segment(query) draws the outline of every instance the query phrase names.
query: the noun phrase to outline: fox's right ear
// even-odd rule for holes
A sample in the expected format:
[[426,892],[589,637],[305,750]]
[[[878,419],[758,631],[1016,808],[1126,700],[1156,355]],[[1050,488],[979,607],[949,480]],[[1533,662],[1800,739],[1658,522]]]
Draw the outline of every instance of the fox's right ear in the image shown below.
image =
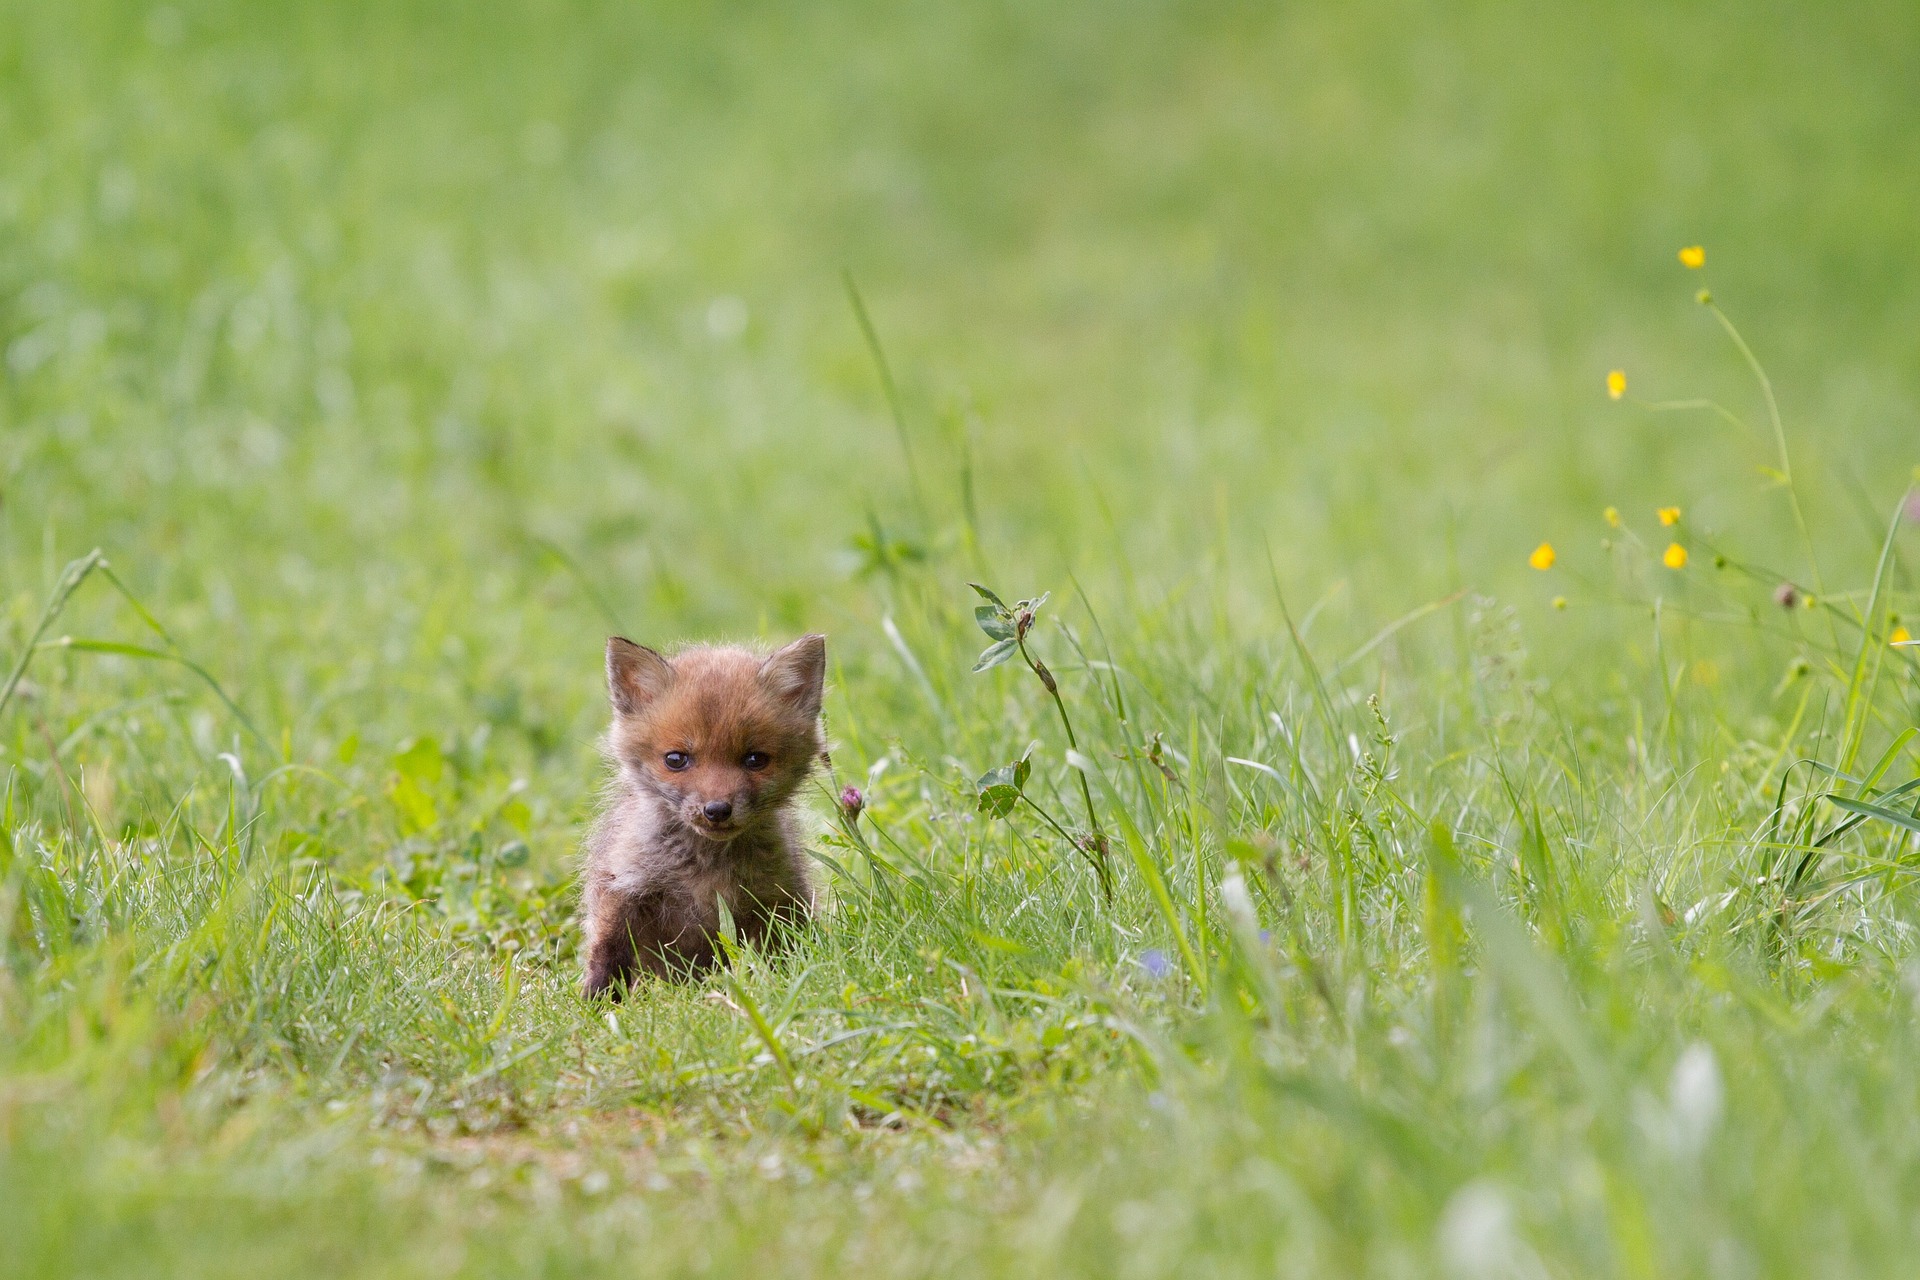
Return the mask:
[[617,636],[608,638],[606,649],[606,670],[611,703],[618,714],[627,715],[638,713],[664,692],[673,681],[673,671],[669,662],[656,651]]

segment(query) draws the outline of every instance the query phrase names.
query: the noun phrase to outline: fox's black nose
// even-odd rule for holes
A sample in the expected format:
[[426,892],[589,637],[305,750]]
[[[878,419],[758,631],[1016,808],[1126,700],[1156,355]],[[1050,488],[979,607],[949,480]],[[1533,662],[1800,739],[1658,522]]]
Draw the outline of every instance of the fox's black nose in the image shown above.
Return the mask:
[[703,807],[703,813],[710,822],[719,823],[727,820],[732,816],[733,806],[728,800],[714,800],[706,803]]

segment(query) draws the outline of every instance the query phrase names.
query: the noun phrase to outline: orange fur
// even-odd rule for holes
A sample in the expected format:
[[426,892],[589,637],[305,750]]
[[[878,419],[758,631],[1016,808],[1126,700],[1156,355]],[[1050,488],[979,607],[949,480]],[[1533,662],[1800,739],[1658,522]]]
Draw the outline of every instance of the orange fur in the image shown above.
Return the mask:
[[813,894],[792,801],[824,747],[819,721],[825,664],[825,637],[811,634],[769,655],[737,647],[699,646],[668,658],[616,636],[607,645],[607,672],[614,717],[604,746],[615,773],[601,814],[586,844],[582,895],[587,995],[615,992],[642,971],[665,977],[697,974],[713,964],[722,901],[745,939],[762,944],[810,917]]

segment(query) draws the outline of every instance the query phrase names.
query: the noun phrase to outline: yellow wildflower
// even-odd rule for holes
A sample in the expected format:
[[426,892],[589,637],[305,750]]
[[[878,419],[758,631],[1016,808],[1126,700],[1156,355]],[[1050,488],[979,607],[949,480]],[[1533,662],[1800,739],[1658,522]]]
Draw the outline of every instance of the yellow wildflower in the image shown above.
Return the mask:
[[1703,246],[1694,245],[1682,248],[1678,253],[1678,257],[1681,263],[1690,269],[1699,269],[1704,265],[1705,255]]
[[1623,370],[1616,369],[1609,372],[1606,379],[1606,386],[1609,397],[1616,401],[1622,398],[1626,392],[1627,384],[1626,376]]
[[1660,523],[1664,526],[1672,526],[1678,523],[1681,517],[1681,508],[1674,506],[1657,508],[1657,513]]
[[1670,569],[1677,570],[1683,569],[1688,562],[1688,552],[1682,545],[1676,542],[1669,545],[1663,554],[1662,561],[1664,565]]
[[1567,608],[1568,604],[1567,596],[1557,596],[1552,599],[1552,607],[1557,610],[1563,610]]
[[1614,528],[1621,528],[1621,517],[1617,507],[1609,506],[1603,510],[1603,517],[1608,526]]
[[1908,645],[1913,643],[1912,635],[1904,625],[1895,625],[1889,636],[1889,642],[1894,645]]
[[1529,555],[1528,564],[1534,569],[1544,571],[1552,568],[1556,560],[1556,553],[1551,543],[1543,542]]

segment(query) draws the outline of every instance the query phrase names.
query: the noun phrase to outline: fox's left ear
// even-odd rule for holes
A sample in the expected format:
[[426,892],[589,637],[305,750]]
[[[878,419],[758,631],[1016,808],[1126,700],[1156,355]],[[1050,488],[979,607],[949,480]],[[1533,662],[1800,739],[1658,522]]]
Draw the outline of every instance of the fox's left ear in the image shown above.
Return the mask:
[[804,636],[778,650],[765,660],[759,672],[760,679],[774,693],[801,714],[810,718],[819,715],[822,706],[825,669],[826,637],[817,633]]

